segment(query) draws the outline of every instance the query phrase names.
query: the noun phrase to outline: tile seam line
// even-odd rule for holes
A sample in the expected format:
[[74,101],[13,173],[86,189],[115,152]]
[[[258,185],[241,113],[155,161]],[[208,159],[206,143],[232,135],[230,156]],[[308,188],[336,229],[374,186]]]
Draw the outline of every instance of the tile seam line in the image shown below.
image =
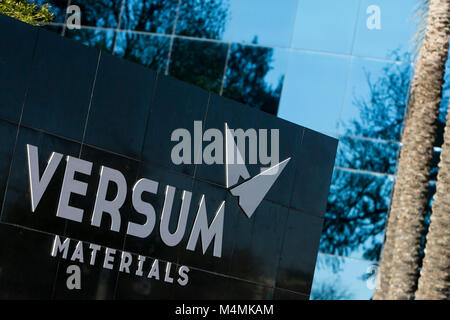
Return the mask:
[[182,0],[178,0],[177,8],[177,12],[176,12],[174,24],[172,29],[172,33],[170,35],[170,41],[167,59],[166,67],[164,73],[166,75],[168,75],[170,66],[171,58],[173,47],[174,39],[176,31],[177,21],[178,23],[178,18]]
[[349,168],[337,166],[334,166],[334,170],[335,169],[343,171],[350,172],[358,174],[363,174],[375,176],[386,177],[391,177],[395,178],[397,173],[393,174],[378,172],[370,171],[358,169]]
[[[290,216],[292,214],[292,210],[289,208],[288,210],[286,219],[285,224],[283,229],[283,233],[282,240],[280,246],[280,251],[279,256],[277,260],[277,265],[275,273],[275,280],[274,284],[276,287],[278,278],[279,270],[282,260],[282,254],[284,250],[286,235],[287,230]],[[300,140],[295,155],[296,157],[300,157],[301,149],[302,149],[303,141],[305,133],[306,128],[302,128],[301,135],[299,134],[297,138],[298,139]],[[289,200],[289,206],[290,208],[294,195],[294,186],[292,186],[292,188]],[[294,173],[294,184],[296,180],[297,182],[297,166],[295,166]],[[323,219],[322,222],[323,224]],[[312,279],[311,282],[312,284]],[[311,289],[310,287],[309,290]]]
[[160,72],[156,72],[156,74],[154,78],[154,83],[151,89],[152,90],[151,95],[150,101],[147,112],[147,117],[146,117],[144,133],[142,141],[142,145],[140,149],[140,154],[138,159],[132,159],[137,161],[142,162],[143,156],[144,151],[147,140],[147,135],[149,127],[150,121],[152,118],[152,112],[155,101],[156,91],[158,88],[158,84],[160,80]]
[[[211,97],[212,93],[210,92],[208,92],[208,97],[205,110],[205,113],[203,117],[203,124],[201,124],[205,127],[208,114],[209,108],[211,101]],[[194,164],[194,170],[192,178],[193,180],[192,184],[192,188],[193,188],[196,177],[197,171],[199,164]],[[200,153],[204,152],[202,151],[204,150],[199,150]],[[194,156],[195,158],[195,155]]]
[[294,17],[292,27],[292,32],[290,38],[289,44],[289,48],[292,48],[293,46],[294,37],[296,24],[297,23],[298,15],[301,5],[300,7],[300,1],[302,0],[296,0],[296,3],[294,11]]
[[[103,152],[123,158],[134,161],[140,163],[146,164],[168,172],[190,178],[193,178],[193,176],[172,169],[151,161],[145,161],[135,158],[119,153],[109,150],[99,146],[93,145],[85,143],[83,145]],[[21,124],[20,127],[25,128],[42,133],[63,140],[67,142],[75,143],[81,145],[81,141],[68,138],[48,131]],[[18,122],[9,121],[6,119],[0,119],[0,121],[4,121],[12,125],[18,125]]]
[[226,79],[226,74],[228,66],[229,58],[230,58],[231,48],[232,44],[230,42],[227,46],[227,52],[226,56],[225,61],[222,78],[221,82],[221,86],[219,92],[219,96],[222,96]]
[[323,252],[319,250],[319,254],[322,255],[334,258],[338,258],[350,260],[361,262],[367,262],[373,264],[377,264],[380,262],[376,260],[370,260],[358,258],[353,257],[349,256],[340,255]]
[[97,78],[100,64],[102,55],[102,51],[100,49],[99,52],[97,59],[97,63],[94,78],[92,84],[90,97],[87,111],[85,121],[83,132],[80,149],[79,156],[79,158],[81,158],[81,154],[82,152],[83,146],[85,143],[86,134],[87,130],[90,113],[91,112],[92,102],[94,94]]
[[[66,12],[64,17],[64,21],[61,25],[62,25],[61,36],[65,36],[66,31],[67,27],[66,21],[67,23],[68,14],[67,7],[68,9],[71,5],[72,0],[69,0],[67,1],[67,5]],[[59,23],[57,24],[60,25]]]
[[112,47],[112,53],[114,56],[114,53],[117,42],[118,31],[120,30],[120,26],[122,21],[122,17],[125,5],[125,2],[128,0],[121,0],[121,5],[118,20],[117,27],[112,29],[114,30],[114,35]]
[[1,222],[6,201],[6,196],[9,185],[11,173],[12,173],[12,168],[14,160],[14,157],[16,153],[17,146],[23,114],[26,103],[28,98],[28,94],[31,84],[33,69],[36,53],[38,43],[40,34],[37,28],[32,51],[31,62],[29,69],[29,74],[26,83],[27,83],[23,98],[19,119],[17,125],[17,130],[11,155],[9,169],[4,191],[2,204],[0,214],[0,220]]
[[[94,75],[94,80],[93,78],[91,89],[89,102],[84,125],[82,137],[80,144],[80,148],[78,156],[79,159],[81,159],[81,155],[83,150],[83,146],[85,141],[85,137],[87,129],[89,118],[92,102],[93,97],[96,83],[99,67],[102,54],[102,50],[99,50],[97,60],[96,69]],[[54,280],[52,294],[52,299],[54,299],[55,292],[56,288],[57,277],[59,272],[59,268],[61,259],[58,259],[57,264],[57,268]],[[65,234],[67,233],[68,221],[66,221],[65,220],[63,233]]]
[[[104,27],[88,26],[81,26],[81,29],[91,29],[116,32],[133,33],[145,35],[150,35],[154,36],[172,38],[178,38],[190,40],[194,41],[217,42],[227,44],[238,44],[248,46],[269,48],[276,49],[281,49],[289,51],[299,52],[323,55],[353,58],[363,59],[368,60],[381,62],[386,63],[400,64],[409,63],[409,61],[385,59],[384,58],[356,55],[341,53],[302,48],[296,48],[284,46],[279,46],[264,44],[256,44],[248,42],[233,42],[233,41],[194,37],[174,34],[166,34],[143,31],[120,29]],[[63,26],[63,24],[57,23],[51,23],[47,25],[54,25]]]

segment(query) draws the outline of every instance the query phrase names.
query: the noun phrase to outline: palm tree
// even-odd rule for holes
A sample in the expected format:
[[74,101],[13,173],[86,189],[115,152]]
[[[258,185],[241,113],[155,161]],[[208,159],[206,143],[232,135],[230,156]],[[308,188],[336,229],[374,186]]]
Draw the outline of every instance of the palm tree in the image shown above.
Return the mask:
[[436,191],[432,208],[431,223],[426,239],[425,256],[423,260],[423,265],[420,274],[416,295],[416,299],[450,299],[450,198],[450,114],[447,114],[446,125],[444,135],[444,143],[442,149],[440,160],[438,177],[436,187]]
[[0,13],[33,25],[39,26],[46,23],[50,22],[54,20],[54,14],[50,10],[50,4],[44,4],[41,8],[39,5],[31,3],[27,0],[1,0],[0,5]]
[[408,107],[408,111],[402,136],[402,147],[400,153],[397,176],[387,228],[385,244],[380,267],[380,284],[375,293],[374,299],[413,299],[417,283],[420,260],[421,239],[424,229],[423,223],[427,205],[428,182],[434,143],[446,61],[448,56],[448,46],[450,31],[450,0],[427,0],[428,7],[427,20],[424,39],[421,45],[411,89],[411,96]]

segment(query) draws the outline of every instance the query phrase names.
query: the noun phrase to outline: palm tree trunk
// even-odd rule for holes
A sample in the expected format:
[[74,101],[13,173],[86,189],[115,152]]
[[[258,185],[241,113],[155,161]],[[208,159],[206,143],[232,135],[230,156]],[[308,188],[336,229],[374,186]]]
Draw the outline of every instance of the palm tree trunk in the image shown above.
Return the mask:
[[385,289],[382,294],[375,293],[374,298],[395,299],[412,299],[417,285],[418,271],[420,260],[420,249],[421,237],[424,229],[423,221],[427,206],[427,200],[428,182],[434,142],[446,60],[448,55],[448,46],[450,30],[450,0],[430,0],[426,33],[419,55],[411,89],[411,97],[408,108],[408,114],[402,136],[402,147],[400,153],[398,170],[386,234],[386,240],[380,270],[380,280],[388,279],[388,283],[380,283],[380,290]]
[[416,299],[441,299],[450,299],[450,114],[447,114],[447,118],[444,136],[444,142],[441,153],[436,191],[432,208],[431,221],[429,231],[426,238],[427,240],[425,251],[425,255],[416,294]]
[[388,220],[388,224],[386,228],[385,243],[382,255],[382,262],[379,269],[378,276],[378,280],[374,295],[372,300],[383,300],[387,298],[387,294],[389,289],[390,279],[390,274],[392,266],[392,261],[394,245],[395,237],[395,231],[396,219],[391,210]]

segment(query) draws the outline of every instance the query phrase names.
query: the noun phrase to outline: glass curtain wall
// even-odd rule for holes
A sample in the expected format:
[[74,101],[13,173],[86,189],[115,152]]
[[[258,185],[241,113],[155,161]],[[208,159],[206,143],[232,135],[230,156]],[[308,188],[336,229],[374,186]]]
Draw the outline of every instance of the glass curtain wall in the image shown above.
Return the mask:
[[[311,296],[311,299],[371,299],[374,290],[376,273],[384,236],[384,229],[394,183],[402,128],[408,97],[408,91],[414,67],[411,40],[416,30],[415,12],[420,1],[413,0],[133,0],[34,0],[38,3],[49,2],[56,17],[55,22],[45,27],[65,36],[183,80],[293,122],[340,139]],[[430,183],[430,204],[433,195],[441,142],[440,137],[436,142],[436,159]],[[440,133],[443,130],[449,90],[445,90],[440,119]],[[81,25],[76,29],[73,25],[78,7],[80,11]]]

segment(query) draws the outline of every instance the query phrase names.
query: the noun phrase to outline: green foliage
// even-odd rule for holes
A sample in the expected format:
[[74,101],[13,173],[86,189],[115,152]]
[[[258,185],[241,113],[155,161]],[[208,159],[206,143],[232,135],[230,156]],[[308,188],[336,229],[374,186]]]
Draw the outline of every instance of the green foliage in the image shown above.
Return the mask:
[[417,56],[418,52],[419,52],[424,39],[426,30],[430,0],[419,0],[416,6],[415,13],[413,18],[417,24],[417,28],[414,35],[412,40],[414,51],[412,56]]
[[46,4],[41,7],[35,4],[30,3],[28,0],[0,0],[0,13],[22,21],[36,26],[53,21],[55,15],[49,10],[50,6]]

